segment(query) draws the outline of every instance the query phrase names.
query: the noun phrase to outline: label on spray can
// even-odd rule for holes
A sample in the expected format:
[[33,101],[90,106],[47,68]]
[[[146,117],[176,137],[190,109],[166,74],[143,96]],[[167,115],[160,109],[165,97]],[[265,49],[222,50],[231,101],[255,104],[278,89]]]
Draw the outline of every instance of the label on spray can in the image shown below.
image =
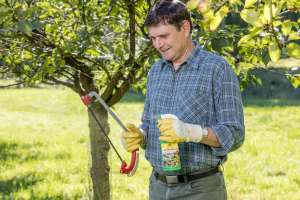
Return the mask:
[[173,171],[180,170],[181,168],[180,157],[179,152],[179,148],[177,143],[170,143],[161,141],[162,156],[163,166],[163,170],[166,171]]
[[[181,164],[180,160],[179,147],[177,143],[171,143],[163,141],[160,141],[162,153],[162,162],[163,166],[162,166],[164,171],[176,171],[181,169]],[[158,116],[158,119],[171,118],[176,119],[178,118],[174,115],[170,114],[164,114],[160,116]]]

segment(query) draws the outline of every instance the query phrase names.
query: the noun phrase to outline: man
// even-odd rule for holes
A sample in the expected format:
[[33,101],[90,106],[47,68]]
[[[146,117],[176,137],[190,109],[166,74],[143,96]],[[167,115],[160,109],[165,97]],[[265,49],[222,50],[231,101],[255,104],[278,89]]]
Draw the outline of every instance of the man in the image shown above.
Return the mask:
[[[150,179],[149,198],[154,200],[167,199],[176,199],[219,200],[228,199],[222,171],[219,166],[226,161],[228,153],[240,147],[244,140],[244,125],[242,104],[238,81],[231,68],[225,60],[218,56],[203,50],[191,38],[192,25],[189,12],[181,1],[161,0],[149,12],[145,22],[153,45],[163,57],[153,65],[147,77],[147,90],[144,111],[140,129],[130,123],[128,127],[129,131],[123,133],[124,147],[130,152],[142,146],[145,150],[146,157],[153,167],[153,171]],[[163,171],[162,153],[160,141],[178,143],[180,155],[181,169],[176,171]]]

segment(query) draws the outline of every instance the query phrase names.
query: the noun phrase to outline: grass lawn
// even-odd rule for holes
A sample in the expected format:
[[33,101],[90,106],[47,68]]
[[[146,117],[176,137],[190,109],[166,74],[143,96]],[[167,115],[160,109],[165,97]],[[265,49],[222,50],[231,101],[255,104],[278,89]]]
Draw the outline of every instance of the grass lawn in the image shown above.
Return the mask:
[[[86,109],[81,102],[78,96],[68,89],[47,88],[49,89],[16,89],[0,90],[0,199],[42,199],[90,199],[91,182],[89,175],[90,161],[87,118]],[[245,99],[245,108],[246,140],[241,149],[229,155],[229,159],[224,166],[229,199],[236,200],[300,200],[300,101],[274,100],[265,100]],[[110,152],[110,161],[112,168],[111,178],[112,200],[120,199],[139,200],[148,199],[148,179],[151,167],[141,154],[140,166],[135,176],[129,177],[119,174],[119,168],[120,164],[115,154]],[[138,124],[143,108],[143,100],[128,95],[123,101],[115,106],[115,110],[124,121]],[[111,137],[121,154],[129,158],[130,154],[126,153],[120,145],[119,134],[121,130],[111,118]]]

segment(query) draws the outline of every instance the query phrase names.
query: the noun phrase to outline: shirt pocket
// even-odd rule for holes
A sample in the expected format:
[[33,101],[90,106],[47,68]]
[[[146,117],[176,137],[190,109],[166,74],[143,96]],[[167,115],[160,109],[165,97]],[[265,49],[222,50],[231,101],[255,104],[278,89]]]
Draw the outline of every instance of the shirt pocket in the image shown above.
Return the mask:
[[176,111],[178,118],[187,123],[197,124],[203,126],[207,124],[207,115],[209,107],[209,100],[207,95],[202,93],[184,92],[180,97]]

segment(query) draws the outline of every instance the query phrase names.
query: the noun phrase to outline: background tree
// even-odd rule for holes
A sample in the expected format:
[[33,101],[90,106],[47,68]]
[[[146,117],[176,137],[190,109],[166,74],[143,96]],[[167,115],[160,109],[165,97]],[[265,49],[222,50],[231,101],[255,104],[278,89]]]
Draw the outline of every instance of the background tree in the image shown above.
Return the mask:
[[[59,84],[69,87],[80,96],[92,91],[98,92],[107,103],[111,106],[118,102],[129,89],[131,85],[143,88],[145,81],[145,76],[156,55],[149,42],[143,24],[147,11],[155,1],[151,0],[123,0],[119,1],[111,0],[48,1],[22,0],[0,0],[0,59],[1,73],[12,73],[18,78],[19,84],[31,85],[40,83]],[[223,56],[233,67],[241,82],[242,89],[250,81],[256,81],[253,77],[248,75],[248,70],[257,66],[264,67],[271,61],[275,62],[284,57],[291,57],[300,58],[299,35],[299,2],[295,0],[245,0],[222,0],[207,1],[192,0],[185,1],[192,12],[194,27],[193,38],[206,49],[213,51]],[[107,157],[109,149],[108,143],[103,136],[89,113],[89,123],[92,161],[91,174],[93,185],[93,199],[109,199],[110,190],[109,185],[109,167]],[[107,112],[97,104],[92,104],[92,108],[108,134],[109,130],[107,118]],[[300,83],[299,76],[292,73],[289,77],[296,88]]]
[[[204,45],[206,49],[213,51],[223,56],[233,67],[240,80],[242,90],[251,81],[256,81],[255,77],[248,74],[249,69],[257,67],[266,67],[271,60],[274,64],[281,58],[294,57],[300,60],[300,33],[299,28],[300,18],[300,3],[296,0],[287,1],[283,0],[218,0],[214,1],[208,0],[191,0],[187,2],[189,9],[193,11],[194,19],[196,27],[196,37],[200,43]],[[300,85],[300,78],[299,74],[294,74],[291,72],[288,77],[295,88]]]
[[[0,25],[1,73],[13,73],[19,80],[18,84],[32,85],[41,83],[52,84],[60,84],[70,88],[80,96],[84,95],[91,91],[96,91],[111,106],[118,102],[132,84],[142,80],[147,70],[148,56],[152,54],[153,50],[147,41],[145,43],[145,33],[142,19],[151,3],[140,0],[136,1],[125,0],[121,1],[92,1],[87,0],[71,1],[37,1],[33,0],[23,1],[9,0],[5,1],[0,0]],[[92,178],[94,199],[109,199],[110,192],[109,183],[109,172],[108,157],[109,145],[89,112],[89,121],[92,164],[90,172]],[[91,108],[96,114],[107,135],[109,131],[107,112],[97,104],[92,104]]]

